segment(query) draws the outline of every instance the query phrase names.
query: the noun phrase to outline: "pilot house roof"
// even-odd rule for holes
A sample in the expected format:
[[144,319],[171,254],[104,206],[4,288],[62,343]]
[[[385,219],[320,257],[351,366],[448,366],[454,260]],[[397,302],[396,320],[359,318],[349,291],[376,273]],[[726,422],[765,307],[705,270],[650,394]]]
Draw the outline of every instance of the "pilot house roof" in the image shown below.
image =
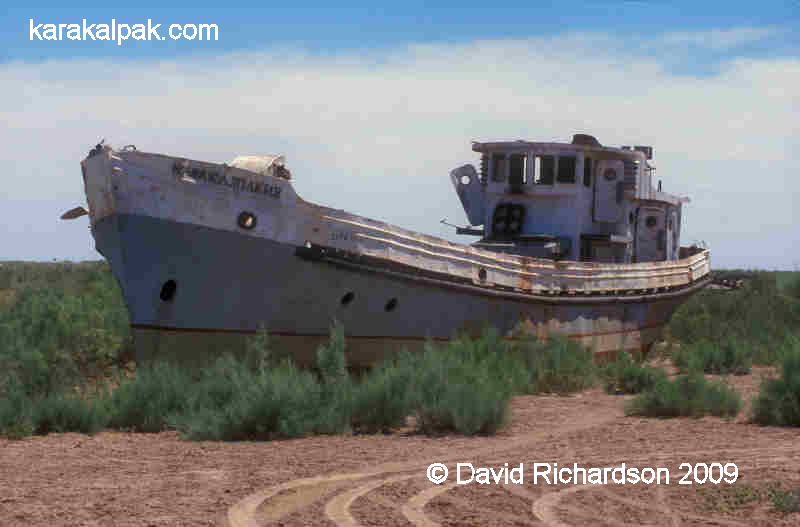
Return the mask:
[[595,137],[587,134],[574,134],[571,143],[551,142],[534,142],[525,140],[481,142],[473,141],[472,146],[473,151],[482,153],[501,152],[508,152],[524,150],[574,150],[601,152],[630,155],[635,152],[641,152],[645,158],[652,159],[652,148],[648,146],[620,147],[602,146]]

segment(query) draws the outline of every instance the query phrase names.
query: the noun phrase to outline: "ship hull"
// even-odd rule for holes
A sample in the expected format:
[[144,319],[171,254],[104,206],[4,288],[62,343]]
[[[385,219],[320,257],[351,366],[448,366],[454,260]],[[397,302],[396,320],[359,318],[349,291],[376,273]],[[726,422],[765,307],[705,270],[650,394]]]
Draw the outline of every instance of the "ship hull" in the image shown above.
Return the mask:
[[[292,355],[298,363],[312,363],[316,348],[326,341],[333,321],[341,322],[348,338],[348,357],[351,365],[369,365],[401,349],[419,350],[427,340],[446,340],[461,332],[477,334],[488,325],[509,336],[521,325],[541,337],[556,332],[575,339],[600,355],[622,351],[643,352],[661,336],[664,326],[679,304],[705,283],[701,280],[679,289],[648,294],[547,296],[488,289],[382,265],[314,251],[300,245],[146,215],[118,213],[99,218],[93,226],[97,249],[107,258],[120,285],[129,310],[139,361],[161,356],[204,361],[226,351],[242,351],[247,336],[265,326],[275,347]],[[174,289],[164,287],[172,280]]]

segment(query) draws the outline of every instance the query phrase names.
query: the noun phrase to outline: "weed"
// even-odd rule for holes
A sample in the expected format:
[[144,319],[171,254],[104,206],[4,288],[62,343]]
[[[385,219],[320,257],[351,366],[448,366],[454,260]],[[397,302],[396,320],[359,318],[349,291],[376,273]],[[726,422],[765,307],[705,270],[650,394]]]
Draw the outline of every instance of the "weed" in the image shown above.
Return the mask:
[[792,348],[786,352],[779,369],[779,374],[777,378],[769,378],[762,381],[759,393],[753,404],[753,421],[762,425],[793,426],[800,426],[800,346],[796,340]]
[[522,393],[570,393],[580,391],[595,385],[597,378],[597,369],[592,352],[581,345],[564,337],[552,335],[547,340],[527,339],[523,340],[519,345],[517,353],[521,361],[522,370],[527,377],[527,381],[519,388]]
[[366,433],[385,432],[394,427],[403,425],[413,410],[414,394],[416,375],[414,359],[409,353],[402,353],[394,359],[378,365],[355,386],[352,404],[352,425],[355,430]]
[[317,431],[323,403],[319,384],[311,373],[298,370],[289,362],[259,374],[246,373],[233,379],[236,386],[233,396],[222,406],[215,407],[202,400],[196,401],[194,406],[181,414],[175,416],[170,420],[186,438],[198,440],[269,440],[279,438],[301,437]]
[[512,387],[503,376],[503,370],[480,352],[487,349],[486,344],[476,345],[456,340],[444,350],[439,350],[429,342],[416,368],[415,412],[418,426],[422,432],[432,434],[454,431],[465,435],[492,434],[502,427],[506,420],[509,401],[512,393]]
[[100,400],[88,401],[74,394],[62,393],[52,394],[37,402],[32,413],[33,433],[45,435],[52,432],[78,432],[86,434],[93,434],[102,430],[108,418],[106,409]]
[[765,497],[765,492],[758,488],[746,485],[737,484],[735,485],[711,486],[699,486],[694,489],[697,495],[704,498],[704,502],[701,506],[706,512],[728,513],[759,502]]
[[[667,328],[668,339],[679,341],[684,346],[701,345],[693,350],[703,353],[703,369],[728,370],[732,372],[749,371],[749,362],[760,364],[773,364],[780,360],[783,341],[800,330],[800,299],[792,287],[778,288],[776,273],[761,271],[731,271],[738,277],[744,278],[745,288],[725,292],[705,291],[693,296],[674,314]],[[709,351],[712,347],[722,348],[716,351]]]
[[629,353],[623,352],[618,355],[614,361],[608,363],[602,370],[606,392],[611,394],[622,393],[630,394],[638,393],[651,388],[659,381],[665,378],[666,374],[663,369],[651,367],[643,364],[639,361],[633,359]]
[[728,384],[719,380],[709,381],[699,372],[694,371],[673,380],[666,378],[659,379],[652,388],[643,392],[630,401],[626,407],[626,414],[656,417],[669,417],[714,415],[720,417],[732,417],[738,414],[742,404],[740,395]]
[[673,356],[673,361],[676,366],[683,371],[696,370],[711,374],[725,374],[744,375],[750,373],[752,365],[752,354],[748,352],[744,344],[736,341],[731,337],[727,337],[722,341],[721,345],[717,345],[707,340],[701,340],[695,343],[683,345]]
[[18,439],[33,434],[33,424],[31,418],[33,410],[33,406],[31,401],[20,382],[16,378],[11,377],[0,390],[0,435],[4,435],[11,439]]
[[784,514],[796,513],[800,513],[800,488],[796,488],[789,490],[783,490],[777,487],[770,489],[769,497],[775,509]]
[[193,382],[189,373],[174,364],[165,361],[138,367],[135,378],[122,381],[119,387],[111,394],[109,405],[111,412],[109,427],[124,429],[140,432],[157,432],[167,428],[169,416],[186,410],[193,396]]

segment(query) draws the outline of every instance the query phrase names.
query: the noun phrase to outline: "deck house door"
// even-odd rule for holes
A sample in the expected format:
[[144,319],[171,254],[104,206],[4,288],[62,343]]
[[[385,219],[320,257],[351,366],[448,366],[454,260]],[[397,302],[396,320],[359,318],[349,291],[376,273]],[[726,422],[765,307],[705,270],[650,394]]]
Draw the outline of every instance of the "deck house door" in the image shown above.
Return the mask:
[[637,259],[639,262],[652,261],[661,261],[665,259],[666,253],[666,239],[664,226],[665,222],[664,212],[662,209],[653,207],[642,207],[639,214]]
[[596,167],[594,181],[595,181],[594,194],[594,221],[599,222],[606,222],[613,223],[618,221],[621,197],[618,190],[622,182],[623,174],[623,165],[622,161],[609,161],[607,160],[598,162]]
[[676,213],[672,211],[668,213],[666,223],[666,259],[669,260],[677,259],[676,243],[675,228],[676,230],[677,220]]

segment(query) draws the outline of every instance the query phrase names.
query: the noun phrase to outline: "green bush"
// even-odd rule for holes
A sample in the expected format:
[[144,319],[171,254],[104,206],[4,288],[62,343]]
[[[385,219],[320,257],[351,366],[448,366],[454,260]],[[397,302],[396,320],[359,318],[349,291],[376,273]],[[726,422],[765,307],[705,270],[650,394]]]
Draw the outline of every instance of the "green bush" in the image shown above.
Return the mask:
[[669,339],[680,342],[682,347],[702,344],[703,349],[714,346],[726,349],[713,353],[704,349],[705,356],[715,356],[719,358],[716,362],[723,365],[731,360],[735,363],[734,370],[749,370],[745,361],[760,364],[774,364],[780,360],[780,350],[784,340],[793,334],[800,332],[800,298],[794,294],[792,286],[779,288],[776,273],[761,271],[729,271],[716,273],[743,279],[745,284],[744,288],[728,291],[707,290],[694,295],[672,316],[666,332]]
[[317,368],[319,372],[321,384],[320,389],[321,404],[319,408],[318,421],[315,429],[320,433],[340,433],[350,428],[352,417],[353,393],[353,383],[348,371],[346,356],[346,341],[342,325],[336,322],[331,329],[328,344],[320,346],[317,351]]
[[74,394],[56,393],[48,396],[36,402],[32,415],[33,433],[45,435],[52,432],[78,432],[86,434],[93,434],[102,430],[108,418],[107,412],[100,400],[89,401]]
[[170,416],[186,411],[194,395],[194,382],[189,372],[172,363],[164,362],[156,362],[138,368],[134,379],[126,379],[112,392],[109,403],[111,415],[108,423],[110,427],[139,432],[159,432],[167,427]]
[[778,378],[765,379],[762,383],[759,393],[753,404],[753,422],[764,425],[791,426],[800,426],[800,345],[796,340],[793,349],[787,352],[780,365]]
[[519,343],[516,354],[520,357],[521,372],[528,378],[518,388],[523,393],[558,393],[562,394],[580,391],[595,385],[597,378],[597,369],[592,352],[579,343],[560,336],[552,336],[546,340],[526,339]]
[[506,421],[509,401],[514,387],[505,378],[506,372],[499,368],[498,362],[480,352],[486,348],[460,339],[450,343],[445,350],[440,350],[429,342],[417,365],[416,385],[414,405],[418,428],[424,433],[434,434],[454,431],[465,435],[484,434],[494,434]]
[[32,421],[33,405],[29,397],[25,392],[24,386],[12,377],[4,385],[0,387],[0,434],[12,439],[18,439],[33,434],[33,425]]
[[350,428],[353,391],[353,384],[348,374],[345,355],[346,345],[342,327],[334,324],[329,343],[319,348],[317,365],[319,377],[307,371],[299,371],[288,358],[276,363],[265,331],[261,331],[248,345],[248,358],[244,362],[228,356],[221,358],[194,383],[189,400],[183,411],[168,416],[170,422],[187,438],[218,440],[264,440],[299,437],[314,433],[340,433]]
[[643,392],[630,401],[626,407],[626,414],[656,417],[677,417],[686,416],[699,417],[705,415],[712,415],[722,417],[731,417],[737,415],[741,407],[741,396],[728,384],[718,380],[709,382],[698,370],[672,380],[665,378],[659,379],[652,388]]
[[702,340],[698,342],[681,346],[673,356],[673,361],[676,366],[683,371],[696,370],[711,374],[725,374],[744,375],[751,372],[753,352],[747,349],[748,344],[735,341],[732,337],[728,337],[719,345],[706,340]]
[[301,437],[318,431],[325,411],[320,384],[311,373],[297,370],[290,362],[256,374],[248,369],[232,373],[230,380],[235,389],[230,392],[232,396],[220,406],[210,404],[210,399],[196,398],[189,409],[172,417],[171,421],[185,438],[199,440],[269,440],[279,438]]
[[0,287],[0,384],[4,374],[18,377],[29,395],[38,397],[62,392],[84,382],[85,376],[108,372],[119,359],[121,353],[129,353],[131,346],[128,317],[119,289],[105,263],[93,262],[79,264],[65,263],[35,263],[7,262],[2,265]]
[[800,488],[785,490],[778,488],[774,488],[769,491],[770,502],[771,501],[775,509],[784,514],[800,513]]
[[620,393],[631,394],[638,393],[652,388],[658,382],[665,378],[666,374],[663,369],[644,365],[639,361],[633,359],[629,353],[623,352],[618,355],[614,361],[608,363],[602,370],[606,392],[613,394]]
[[795,272],[790,274],[788,273],[782,273],[781,276],[785,291],[790,296],[795,299],[800,300],[800,273]]
[[416,379],[414,358],[409,353],[403,353],[394,360],[384,362],[374,368],[355,385],[352,402],[352,425],[354,430],[367,433],[385,432],[394,427],[403,426],[407,417],[413,413]]

